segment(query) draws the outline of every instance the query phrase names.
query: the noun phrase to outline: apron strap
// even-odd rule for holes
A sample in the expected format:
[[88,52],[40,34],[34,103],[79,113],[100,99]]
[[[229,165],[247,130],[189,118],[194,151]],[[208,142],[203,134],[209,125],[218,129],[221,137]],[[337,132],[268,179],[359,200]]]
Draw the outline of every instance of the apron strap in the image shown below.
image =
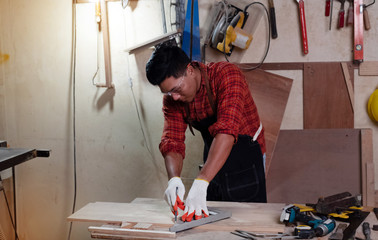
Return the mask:
[[216,109],[214,101],[213,95],[211,91],[210,85],[208,79],[206,72],[205,75],[205,84],[207,92],[208,99],[211,107],[213,111],[213,114],[216,114]]
[[[206,87],[208,100],[213,112],[213,114],[216,114],[216,107],[215,107],[213,95],[211,91],[210,85],[208,79],[206,72],[205,74],[205,85]],[[189,128],[192,134],[195,136],[192,125],[192,121],[190,118],[189,104],[187,102],[184,107],[185,109],[186,115],[187,115],[185,119],[189,126]]]
[[189,105],[187,102],[184,106],[186,114],[185,122],[186,121],[188,123],[189,127],[190,130],[193,135],[194,136],[195,136],[192,125],[192,120],[190,118]]
[[256,141],[262,130],[262,124],[260,121],[260,125],[258,129],[254,135],[253,137],[253,141]]

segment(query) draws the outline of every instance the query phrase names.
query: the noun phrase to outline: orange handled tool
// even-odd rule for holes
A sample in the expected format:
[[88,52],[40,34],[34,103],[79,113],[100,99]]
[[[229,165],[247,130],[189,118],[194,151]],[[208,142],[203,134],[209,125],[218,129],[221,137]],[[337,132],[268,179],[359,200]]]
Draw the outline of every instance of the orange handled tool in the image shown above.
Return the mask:
[[299,14],[301,26],[302,39],[303,49],[303,53],[306,54],[308,53],[308,46],[307,33],[306,28],[305,13],[304,4],[304,0],[295,0],[298,2],[299,6]]

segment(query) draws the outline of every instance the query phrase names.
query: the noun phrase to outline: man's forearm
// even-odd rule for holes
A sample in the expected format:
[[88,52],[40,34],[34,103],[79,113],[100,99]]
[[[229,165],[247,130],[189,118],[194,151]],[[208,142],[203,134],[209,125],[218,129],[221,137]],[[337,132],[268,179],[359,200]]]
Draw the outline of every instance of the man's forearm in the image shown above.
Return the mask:
[[226,161],[230,153],[234,143],[235,138],[231,135],[225,134],[217,134],[213,140],[209,152],[206,162],[203,167],[198,177],[198,178],[206,180],[209,182],[211,181],[222,167]]
[[181,154],[173,152],[169,152],[165,157],[165,164],[168,176],[168,179],[172,179],[171,178],[176,176],[180,177],[183,165],[183,159]]

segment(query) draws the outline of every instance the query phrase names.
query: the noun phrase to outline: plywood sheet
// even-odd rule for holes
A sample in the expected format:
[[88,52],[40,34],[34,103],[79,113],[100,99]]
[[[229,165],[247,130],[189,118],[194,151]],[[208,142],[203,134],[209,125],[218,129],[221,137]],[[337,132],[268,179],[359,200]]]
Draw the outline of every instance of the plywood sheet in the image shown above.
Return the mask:
[[[303,71],[303,90],[304,122],[304,129],[329,128],[354,128],[354,118],[353,109],[350,102],[347,86],[344,79],[342,68],[340,63],[305,63]],[[348,67],[351,84],[354,84],[353,66],[348,62]]]
[[293,80],[291,79],[274,74],[258,69],[252,71],[244,72],[251,92],[258,109],[259,115],[265,129],[265,137],[267,149],[266,170],[268,172],[277,139],[288,100]]
[[361,184],[361,155],[360,129],[306,129],[304,130],[281,130],[277,143],[270,171],[267,178],[267,188],[268,202],[297,203],[316,203],[320,196],[327,196],[346,191],[348,191],[354,195],[362,193]]

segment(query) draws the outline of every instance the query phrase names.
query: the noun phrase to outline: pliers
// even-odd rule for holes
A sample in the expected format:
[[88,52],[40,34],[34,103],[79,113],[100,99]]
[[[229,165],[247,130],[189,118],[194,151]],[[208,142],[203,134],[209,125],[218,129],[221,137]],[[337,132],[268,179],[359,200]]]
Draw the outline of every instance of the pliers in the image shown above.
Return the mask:
[[242,237],[246,239],[256,240],[269,239],[274,240],[293,239],[298,239],[298,237],[283,233],[274,234],[262,233],[254,233],[246,231],[240,230],[235,230],[235,232],[230,232],[233,234]]

